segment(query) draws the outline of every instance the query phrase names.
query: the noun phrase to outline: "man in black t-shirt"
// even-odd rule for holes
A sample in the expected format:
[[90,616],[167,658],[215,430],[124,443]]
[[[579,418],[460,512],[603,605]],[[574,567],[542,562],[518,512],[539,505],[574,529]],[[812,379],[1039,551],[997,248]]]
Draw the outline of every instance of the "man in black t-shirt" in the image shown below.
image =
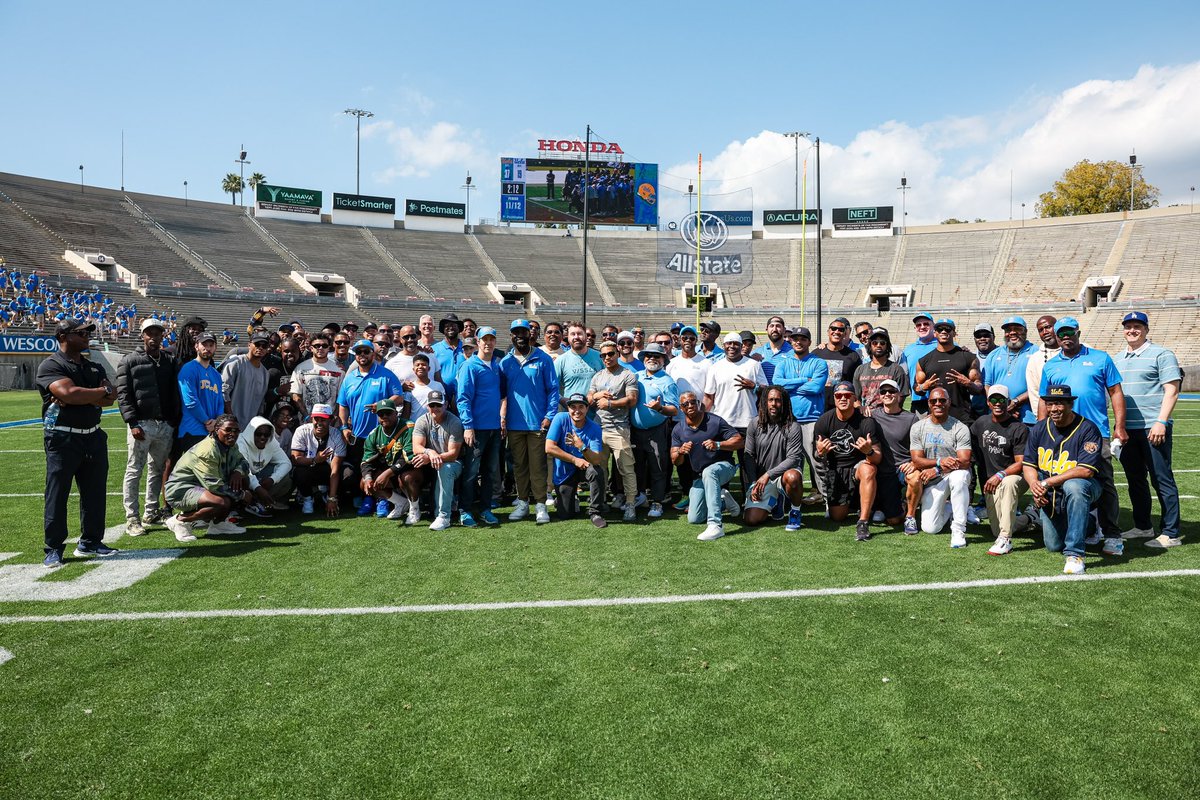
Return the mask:
[[848,516],[851,506],[857,504],[859,516],[856,526],[856,540],[865,541],[870,538],[869,519],[876,495],[876,480],[878,467],[882,460],[883,433],[875,421],[862,415],[855,405],[857,397],[852,383],[842,380],[833,387],[834,406],[817,420],[814,430],[816,454],[825,459],[827,472],[826,495],[830,519],[841,522]]
[[949,398],[950,415],[969,425],[972,420],[970,395],[983,393],[978,359],[974,354],[954,344],[956,328],[953,319],[943,318],[935,323],[936,348],[919,360],[916,375],[916,389],[920,392],[927,392],[938,385],[946,390]]
[[58,323],[55,333],[59,349],[39,364],[36,381],[42,400],[46,462],[46,480],[44,514],[44,565],[49,568],[61,567],[67,532],[67,502],[73,481],[79,485],[81,525],[80,542],[73,553],[78,557],[111,556],[119,551],[103,544],[108,466],[107,436],[100,426],[101,408],[115,403],[117,393],[102,366],[83,357],[95,325],[72,319]]
[[849,346],[849,321],[842,316],[832,321],[828,327],[827,341],[813,350],[812,355],[827,361],[829,366],[825,392],[825,408],[833,409],[833,386],[842,381],[852,382],[855,370],[862,362],[860,354]]
[[[914,412],[903,410],[902,403],[909,393],[899,382],[887,378],[879,384],[877,391],[882,404],[869,416],[879,427],[884,438],[881,443],[882,457],[878,472],[875,522],[885,521],[893,525],[900,524],[904,515],[904,498],[906,494],[906,474],[913,469],[911,463],[910,430],[918,418]],[[915,509],[909,509],[910,514],[915,515]]]
[[996,541],[987,553],[993,555],[1004,555],[1012,551],[1011,538],[1017,523],[1017,510],[1028,486],[1023,475],[1023,460],[1029,431],[1023,422],[1011,413],[1009,389],[1003,384],[996,384],[988,389],[989,416],[979,418],[970,428],[974,455],[982,465],[984,498],[987,506],[989,524]]

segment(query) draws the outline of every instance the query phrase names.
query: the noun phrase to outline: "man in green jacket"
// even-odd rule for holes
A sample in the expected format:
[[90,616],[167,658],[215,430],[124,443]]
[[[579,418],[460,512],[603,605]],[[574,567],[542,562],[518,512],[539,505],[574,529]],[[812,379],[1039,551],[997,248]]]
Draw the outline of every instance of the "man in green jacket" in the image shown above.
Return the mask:
[[365,495],[376,497],[375,512],[378,517],[400,519],[407,513],[407,524],[416,524],[420,518],[420,494],[425,483],[426,471],[415,467],[412,462],[413,455],[412,432],[415,424],[407,418],[400,419],[394,400],[386,398],[375,403],[379,423],[365,439],[361,469],[362,478],[361,487]]
[[227,519],[237,504],[252,502],[248,481],[249,465],[237,446],[240,427],[234,414],[223,414],[215,418],[212,433],[181,456],[167,482],[165,493],[168,503],[178,512],[165,523],[179,541],[196,541],[191,525],[199,521],[210,522],[208,533],[213,534],[242,534],[246,529]]

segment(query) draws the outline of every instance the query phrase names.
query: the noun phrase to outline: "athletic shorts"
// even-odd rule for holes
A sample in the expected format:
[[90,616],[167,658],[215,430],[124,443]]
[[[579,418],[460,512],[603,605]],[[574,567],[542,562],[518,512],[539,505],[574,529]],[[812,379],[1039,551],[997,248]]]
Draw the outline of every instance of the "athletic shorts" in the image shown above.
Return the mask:
[[905,478],[902,473],[897,472],[890,474],[878,474],[877,479],[877,491],[874,509],[883,512],[885,518],[892,519],[902,516],[904,509],[905,487],[906,487]]
[[826,497],[829,507],[846,506],[855,509],[859,507],[859,499],[858,480],[855,474],[859,464],[865,462],[861,461],[850,467],[834,467],[827,470],[826,477]]
[[748,501],[744,506],[745,509],[757,508],[772,513],[779,503],[786,501],[786,496],[783,490],[782,483],[782,475],[769,481],[764,488],[761,501]]
[[206,491],[202,487],[185,486],[169,494],[166,498],[168,504],[179,513],[190,513],[196,511],[200,508],[200,503]]

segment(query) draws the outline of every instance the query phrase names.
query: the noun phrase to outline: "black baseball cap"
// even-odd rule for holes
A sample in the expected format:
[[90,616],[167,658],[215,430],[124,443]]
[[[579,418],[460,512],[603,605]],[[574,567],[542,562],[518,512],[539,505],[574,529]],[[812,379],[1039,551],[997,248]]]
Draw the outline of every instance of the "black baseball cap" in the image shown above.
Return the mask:
[[55,330],[56,337],[78,332],[91,334],[95,329],[95,325],[81,320],[70,318],[58,323]]

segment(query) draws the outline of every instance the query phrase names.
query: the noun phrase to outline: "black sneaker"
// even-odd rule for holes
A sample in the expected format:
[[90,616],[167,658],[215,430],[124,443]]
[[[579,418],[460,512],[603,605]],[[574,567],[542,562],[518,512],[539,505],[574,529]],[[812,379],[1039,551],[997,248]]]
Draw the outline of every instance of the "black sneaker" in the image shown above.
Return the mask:
[[859,520],[856,525],[856,541],[867,541],[872,537],[869,529],[869,521],[865,520]]
[[253,516],[260,518],[270,518],[272,514],[270,510],[264,506],[259,502],[255,502],[246,505],[244,508],[245,512]]
[[58,568],[64,566],[63,556],[62,552],[57,550],[51,550],[45,557],[43,563],[45,567],[52,569]]
[[120,553],[118,549],[112,548],[102,543],[92,546],[88,546],[81,542],[74,550],[75,557],[107,557]]

